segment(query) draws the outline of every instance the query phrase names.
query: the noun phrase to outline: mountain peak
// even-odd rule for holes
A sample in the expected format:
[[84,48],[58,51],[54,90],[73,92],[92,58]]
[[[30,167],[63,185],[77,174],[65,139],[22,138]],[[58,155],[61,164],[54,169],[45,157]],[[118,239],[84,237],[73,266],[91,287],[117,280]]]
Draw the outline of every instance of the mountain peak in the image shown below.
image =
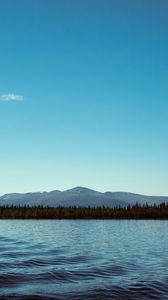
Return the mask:
[[97,192],[91,189],[85,187],[77,186],[77,187],[67,190],[64,192],[79,194],[93,194],[97,193]]

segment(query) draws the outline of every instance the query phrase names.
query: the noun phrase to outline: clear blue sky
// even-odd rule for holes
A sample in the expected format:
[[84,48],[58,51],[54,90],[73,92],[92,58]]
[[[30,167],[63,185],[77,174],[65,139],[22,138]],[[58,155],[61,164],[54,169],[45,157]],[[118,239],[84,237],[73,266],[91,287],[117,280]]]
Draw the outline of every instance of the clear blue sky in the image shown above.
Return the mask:
[[127,191],[155,195],[168,195],[168,5],[168,0],[70,0],[0,0],[0,7],[0,193],[50,190],[55,189],[66,189],[76,186],[85,186],[102,191]]

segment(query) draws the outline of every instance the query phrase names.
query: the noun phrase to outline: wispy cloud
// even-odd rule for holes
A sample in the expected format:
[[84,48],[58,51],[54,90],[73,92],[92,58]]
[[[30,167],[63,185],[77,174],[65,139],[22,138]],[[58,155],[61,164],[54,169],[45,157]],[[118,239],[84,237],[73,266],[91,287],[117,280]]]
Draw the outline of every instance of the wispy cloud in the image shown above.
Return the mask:
[[7,94],[4,94],[0,95],[0,100],[3,101],[23,101],[24,97],[22,95],[18,95],[11,93]]

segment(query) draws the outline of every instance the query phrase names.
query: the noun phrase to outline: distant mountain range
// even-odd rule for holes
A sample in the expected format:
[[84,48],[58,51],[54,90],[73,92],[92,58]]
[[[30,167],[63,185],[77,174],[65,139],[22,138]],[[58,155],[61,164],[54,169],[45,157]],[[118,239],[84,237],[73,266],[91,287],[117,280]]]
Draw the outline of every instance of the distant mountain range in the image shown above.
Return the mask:
[[73,206],[88,207],[86,206],[95,207],[102,206],[109,207],[113,207],[118,206],[125,207],[130,204],[131,205],[138,203],[142,205],[146,203],[150,205],[157,204],[164,202],[168,203],[168,196],[148,196],[137,194],[125,192],[108,192],[102,193],[97,191],[82,187],[75,187],[75,188],[64,191],[55,190],[50,192],[46,192],[26,193],[22,194],[20,193],[16,193],[6,194],[0,197],[0,206],[8,205],[23,206],[27,205],[32,206],[38,205],[54,207],[62,206],[67,207]]

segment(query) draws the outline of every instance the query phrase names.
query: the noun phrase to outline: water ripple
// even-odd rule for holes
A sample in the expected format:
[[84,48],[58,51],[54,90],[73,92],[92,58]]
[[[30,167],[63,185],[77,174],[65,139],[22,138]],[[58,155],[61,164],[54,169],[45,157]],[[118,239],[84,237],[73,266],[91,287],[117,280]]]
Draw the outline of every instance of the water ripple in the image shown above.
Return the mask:
[[168,299],[168,275],[167,271],[168,261],[168,256],[167,252],[168,244],[167,222],[155,221],[51,221],[21,221],[0,220],[0,299],[72,299],[76,300],[81,299],[128,299],[132,300],[141,299],[145,300],[152,299]]

